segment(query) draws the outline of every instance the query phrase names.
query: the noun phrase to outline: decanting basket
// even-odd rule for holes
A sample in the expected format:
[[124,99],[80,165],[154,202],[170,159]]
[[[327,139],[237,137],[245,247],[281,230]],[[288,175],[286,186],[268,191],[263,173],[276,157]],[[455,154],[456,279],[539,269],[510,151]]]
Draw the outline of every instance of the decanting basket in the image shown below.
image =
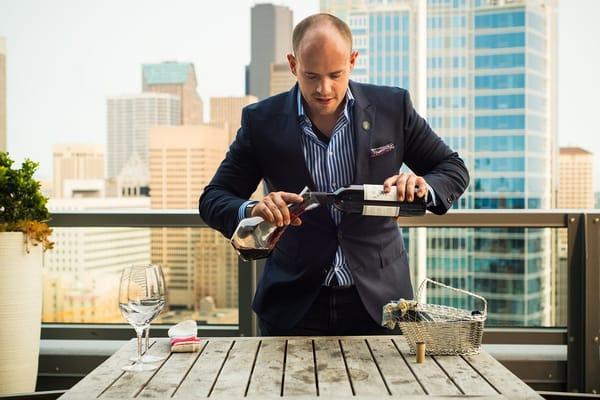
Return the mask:
[[462,355],[475,354],[480,351],[484,325],[487,315],[487,301],[482,297],[473,293],[446,285],[427,278],[420,284],[418,289],[416,299],[422,299],[422,295],[428,283],[458,292],[465,295],[474,297],[482,302],[484,310],[467,310],[449,306],[411,301],[401,300],[397,302],[388,303],[384,308],[384,325],[393,328],[396,322],[400,327],[407,340],[412,353],[416,353],[416,342],[425,342],[427,355]]

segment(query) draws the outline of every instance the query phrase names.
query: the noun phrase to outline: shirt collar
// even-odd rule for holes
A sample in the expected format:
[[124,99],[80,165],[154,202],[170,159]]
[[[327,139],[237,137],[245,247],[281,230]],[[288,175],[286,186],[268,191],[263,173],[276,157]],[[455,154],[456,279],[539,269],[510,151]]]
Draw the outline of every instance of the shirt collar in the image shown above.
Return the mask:
[[[350,122],[350,110],[354,103],[355,99],[349,87],[348,86],[345,98],[345,103],[343,113],[346,119]],[[300,118],[308,118],[304,110],[301,92],[299,86],[297,92],[298,116]]]

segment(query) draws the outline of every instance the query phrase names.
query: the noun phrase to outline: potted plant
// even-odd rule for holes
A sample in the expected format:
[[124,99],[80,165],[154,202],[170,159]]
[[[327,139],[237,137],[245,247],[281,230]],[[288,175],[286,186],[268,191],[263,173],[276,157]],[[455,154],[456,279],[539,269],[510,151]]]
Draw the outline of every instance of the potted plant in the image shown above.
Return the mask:
[[31,392],[35,390],[39,352],[42,304],[42,273],[43,251],[53,247],[49,239],[51,232],[47,224],[49,213],[46,206],[47,199],[42,195],[39,183],[33,176],[39,164],[26,159],[18,170],[13,168],[13,163],[7,152],[0,152],[0,394],[23,392]]

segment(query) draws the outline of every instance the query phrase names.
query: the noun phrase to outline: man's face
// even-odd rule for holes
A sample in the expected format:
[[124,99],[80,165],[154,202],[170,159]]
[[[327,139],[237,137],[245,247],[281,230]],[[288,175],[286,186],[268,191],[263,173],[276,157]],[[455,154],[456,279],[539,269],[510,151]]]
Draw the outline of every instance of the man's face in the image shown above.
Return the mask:
[[300,44],[296,56],[289,54],[288,59],[292,73],[297,77],[298,83],[304,99],[308,106],[309,115],[318,116],[337,116],[341,108],[347,91],[350,73],[353,69],[357,56],[357,52],[351,52],[350,44],[343,38],[339,32],[332,27],[327,26],[306,33]]

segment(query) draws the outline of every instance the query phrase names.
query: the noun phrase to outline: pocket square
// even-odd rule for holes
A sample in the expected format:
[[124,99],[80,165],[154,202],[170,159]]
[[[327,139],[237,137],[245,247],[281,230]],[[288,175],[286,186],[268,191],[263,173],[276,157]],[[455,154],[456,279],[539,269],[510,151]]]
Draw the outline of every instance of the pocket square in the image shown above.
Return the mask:
[[385,145],[380,147],[370,149],[370,157],[372,158],[380,156],[389,152],[390,152],[395,149],[395,144],[393,143],[389,143]]

